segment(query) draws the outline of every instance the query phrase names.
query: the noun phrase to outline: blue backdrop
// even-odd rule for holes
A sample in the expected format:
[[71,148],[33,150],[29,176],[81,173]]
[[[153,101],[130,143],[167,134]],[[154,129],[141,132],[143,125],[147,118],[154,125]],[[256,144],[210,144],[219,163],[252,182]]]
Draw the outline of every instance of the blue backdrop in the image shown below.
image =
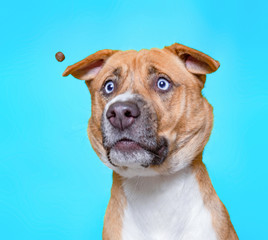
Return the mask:
[[[1,31],[0,46],[1,50],[0,67],[0,109],[0,239],[55,240],[78,240],[101,239],[103,218],[110,194],[112,171],[103,165],[91,148],[86,134],[87,122],[90,115],[90,96],[84,82],[70,77],[62,79],[61,75],[66,67],[101,49],[107,48],[123,50],[162,47],[178,42],[205,52],[221,62],[221,67],[216,73],[209,75],[203,93],[214,108],[215,121],[212,135],[204,153],[204,159],[214,186],[219,196],[227,208],[240,239],[264,239],[267,234],[267,184],[267,133],[268,112],[267,47],[267,1],[235,1],[231,0],[219,1],[208,0],[124,1],[23,1],[2,1],[0,12]],[[54,56],[57,51],[62,51],[66,57],[65,61],[58,63]]]

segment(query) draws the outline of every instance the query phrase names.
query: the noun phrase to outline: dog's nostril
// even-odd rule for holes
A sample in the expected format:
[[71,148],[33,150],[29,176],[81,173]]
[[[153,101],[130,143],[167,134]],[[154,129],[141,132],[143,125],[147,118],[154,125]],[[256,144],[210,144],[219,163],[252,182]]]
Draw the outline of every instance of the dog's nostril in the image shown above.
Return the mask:
[[116,111],[112,109],[109,109],[106,114],[106,117],[109,119],[117,117],[116,116]]
[[132,117],[132,115],[130,111],[128,110],[125,111],[125,116],[128,117]]
[[115,111],[111,111],[111,113],[109,117],[116,117],[116,115]]

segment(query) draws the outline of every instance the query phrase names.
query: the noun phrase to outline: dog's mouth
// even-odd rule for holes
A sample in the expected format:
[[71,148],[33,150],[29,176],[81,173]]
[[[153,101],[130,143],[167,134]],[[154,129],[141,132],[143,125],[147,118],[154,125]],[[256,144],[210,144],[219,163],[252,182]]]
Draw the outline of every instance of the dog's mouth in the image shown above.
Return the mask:
[[113,146],[114,149],[116,150],[128,152],[130,151],[141,150],[143,147],[138,143],[130,139],[124,138],[116,142]]
[[168,152],[168,143],[166,139],[165,138],[161,138],[155,148],[151,148],[143,144],[127,138],[122,138],[114,143],[113,146],[110,147],[107,152],[108,158],[111,164],[115,166],[117,165],[115,164],[114,164],[110,158],[110,154],[111,150],[120,152],[124,154],[130,154],[134,152],[145,151],[149,153],[152,157],[151,156],[151,160],[152,161],[141,164],[141,166],[146,168],[150,166],[151,165],[159,165],[164,162],[167,156]]

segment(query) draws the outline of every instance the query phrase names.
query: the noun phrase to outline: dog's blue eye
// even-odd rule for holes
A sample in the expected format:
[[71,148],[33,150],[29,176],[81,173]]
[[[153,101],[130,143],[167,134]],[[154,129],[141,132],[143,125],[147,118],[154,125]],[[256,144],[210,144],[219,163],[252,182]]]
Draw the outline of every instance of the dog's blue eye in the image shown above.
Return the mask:
[[111,80],[107,82],[106,83],[104,88],[106,93],[109,94],[113,92],[114,90],[114,84]]
[[160,77],[157,82],[157,86],[160,90],[164,91],[168,90],[170,85],[169,81],[162,77]]

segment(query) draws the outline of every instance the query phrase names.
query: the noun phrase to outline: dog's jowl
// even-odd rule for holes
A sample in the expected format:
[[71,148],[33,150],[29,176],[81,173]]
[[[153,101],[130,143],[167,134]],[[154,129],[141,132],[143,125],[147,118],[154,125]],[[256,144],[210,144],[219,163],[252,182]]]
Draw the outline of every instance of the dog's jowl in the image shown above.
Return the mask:
[[92,114],[88,124],[88,135],[93,148],[103,163],[113,170],[113,182],[109,204],[104,219],[103,240],[185,240],[238,239],[225,207],[218,197],[212,185],[205,166],[202,161],[202,153],[210,135],[213,123],[213,111],[211,106],[201,93],[206,80],[206,74],[214,72],[219,68],[219,62],[205,54],[177,43],[163,49],[156,49],[136,51],[132,50],[128,51],[102,50],[91,55],[66,69],[62,76],[72,75],[76,78],[84,80],[91,94]]

